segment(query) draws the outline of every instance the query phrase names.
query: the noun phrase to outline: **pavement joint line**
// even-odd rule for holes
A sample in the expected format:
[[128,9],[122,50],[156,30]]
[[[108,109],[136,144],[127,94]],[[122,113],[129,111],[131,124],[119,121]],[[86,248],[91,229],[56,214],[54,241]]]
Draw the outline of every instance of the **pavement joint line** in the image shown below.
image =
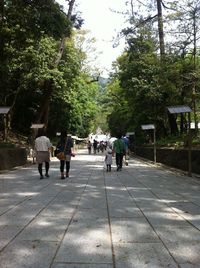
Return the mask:
[[7,244],[3,247],[2,248],[0,251],[0,253],[4,251],[5,250],[7,246],[9,246],[16,237],[21,233],[22,233],[25,228],[34,221],[41,212],[52,202],[52,200],[56,199],[57,195],[65,189],[61,189],[61,190],[62,191],[58,192],[56,196],[51,200],[41,209],[39,211],[26,225],[24,225],[22,229],[17,233],[16,234]]
[[109,210],[108,199],[106,184],[106,181],[105,172],[103,172],[104,178],[104,186],[106,199],[107,213],[108,217],[109,229],[111,244],[112,256],[113,264],[113,268],[116,268],[116,264],[115,255],[114,245],[112,235],[112,230],[110,216]]
[[[49,267],[50,268],[54,265],[57,254],[60,248],[65,236],[66,235],[69,228],[71,224],[72,223],[76,213],[80,205],[80,202],[85,190],[87,186],[89,181],[89,177],[91,177],[93,172],[92,173],[91,171],[90,176],[88,176],[87,183],[85,183],[84,189],[80,195],[78,202],[78,203],[75,207],[75,209],[73,213],[72,214],[71,219],[70,219],[68,224],[64,232],[62,237],[59,242],[56,250]],[[69,179],[66,181],[69,182]]]
[[[171,253],[166,245],[159,235],[156,231],[152,224],[151,223],[148,219],[145,214],[138,205],[137,201],[134,200],[134,201],[136,205],[143,215],[144,217],[147,221],[151,227],[154,232],[157,236],[167,251],[168,253],[177,265],[178,268],[182,268],[181,267],[174,257]],[[124,186],[128,193],[130,197],[134,199],[131,194],[129,190],[126,186],[125,184],[124,184],[120,181],[123,186]]]
[[77,265],[75,264],[82,265],[112,265],[112,263],[108,262],[96,262],[98,263],[92,262],[54,262],[57,264],[72,264]]
[[[182,215],[175,210],[166,202],[163,202],[167,207],[173,210],[175,214],[176,214],[182,218],[194,228],[198,230],[199,232],[200,230],[200,228],[199,228],[193,224]],[[139,179],[136,179],[138,183],[142,184],[142,185],[150,191],[158,200],[162,200],[159,196],[155,194],[152,190],[143,183],[139,181],[137,180]],[[127,188],[127,192],[128,191],[130,196],[134,199],[136,198],[133,196],[132,195]],[[200,207],[200,205],[193,203],[195,202],[189,201],[191,203],[199,207]],[[171,190],[174,194],[178,194],[175,192],[174,192]],[[134,201],[136,204],[137,206],[137,201]],[[182,196],[180,193],[179,195],[182,197]]]
[[29,199],[31,198],[29,197],[28,197],[23,200],[19,202],[12,207],[8,209],[1,214],[0,215],[1,216],[2,216],[8,212],[19,206],[19,205],[23,203]]

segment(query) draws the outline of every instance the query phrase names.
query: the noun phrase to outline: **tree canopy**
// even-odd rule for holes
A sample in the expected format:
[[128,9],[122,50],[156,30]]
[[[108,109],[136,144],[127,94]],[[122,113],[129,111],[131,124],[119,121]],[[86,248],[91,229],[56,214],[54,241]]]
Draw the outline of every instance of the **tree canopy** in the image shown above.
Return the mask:
[[[0,33],[1,37],[0,48],[0,74],[1,80],[0,87],[0,106],[11,106],[11,128],[24,134],[29,134],[31,124],[36,122],[45,124],[50,135],[55,135],[55,132],[62,128],[66,128],[70,132],[83,136],[87,136],[95,124],[94,122],[97,111],[97,104],[94,97],[97,93],[97,83],[89,84],[91,73],[84,70],[84,63],[82,59],[85,52],[80,50],[75,42],[76,29],[80,28],[82,20],[75,14],[65,14],[61,6],[53,0],[43,1],[11,1],[5,0],[1,7],[1,26]],[[74,0],[68,2],[73,4]]]
[[85,137],[92,131],[99,127],[104,131],[114,135],[118,132],[136,131],[142,138],[141,124],[156,123],[157,136],[161,138],[168,135],[186,132],[188,127],[186,115],[169,115],[165,107],[175,105],[188,105],[193,109],[192,118],[197,126],[199,118],[200,64],[199,35],[200,6],[199,1],[184,0],[184,5],[178,1],[160,0],[155,1],[149,0],[144,3],[132,0],[126,1],[128,11],[124,13],[128,24],[120,32],[119,36],[123,36],[126,41],[126,46],[123,52],[113,64],[113,68],[108,79],[100,78],[98,66],[94,66],[95,58],[99,56],[95,46],[95,39],[87,36],[87,31],[80,30],[83,21],[78,13],[73,13],[74,0],[66,1],[69,6],[68,13],[64,12],[61,6],[54,0],[35,0],[17,1],[3,0],[0,6],[0,19],[1,23],[0,34],[0,106],[11,106],[11,128],[24,134],[29,135],[31,123],[45,123],[49,134],[53,136],[62,128],[66,128],[71,133]]

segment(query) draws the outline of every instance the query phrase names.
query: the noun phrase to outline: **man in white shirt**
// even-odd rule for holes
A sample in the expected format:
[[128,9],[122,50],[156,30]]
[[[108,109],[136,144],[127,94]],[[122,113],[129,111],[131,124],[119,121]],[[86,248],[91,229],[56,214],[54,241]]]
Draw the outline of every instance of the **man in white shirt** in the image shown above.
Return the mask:
[[38,164],[38,170],[40,175],[40,179],[43,179],[43,172],[42,170],[43,162],[45,162],[45,171],[46,171],[45,175],[48,179],[49,175],[48,173],[49,169],[50,155],[50,150],[52,146],[52,145],[48,137],[47,138],[44,129],[40,129],[39,128],[37,137],[35,140],[35,147],[36,157],[36,161]]

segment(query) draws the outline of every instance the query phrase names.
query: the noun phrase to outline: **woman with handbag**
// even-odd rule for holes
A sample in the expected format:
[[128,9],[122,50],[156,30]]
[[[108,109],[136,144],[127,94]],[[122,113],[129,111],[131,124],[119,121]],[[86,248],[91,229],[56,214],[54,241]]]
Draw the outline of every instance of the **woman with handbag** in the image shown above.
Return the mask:
[[[64,130],[65,131],[61,131],[61,134],[60,139],[56,147],[56,151],[61,153],[57,153],[56,155],[60,161],[60,165],[61,179],[65,179],[65,175],[67,177],[69,177],[70,163],[72,154],[73,156],[75,155],[73,154],[72,153],[73,144],[73,141],[71,137],[72,136],[67,136],[67,132]],[[66,167],[66,173],[64,176],[64,170]],[[61,157],[58,156],[61,155]],[[63,153],[65,154],[62,154]]]

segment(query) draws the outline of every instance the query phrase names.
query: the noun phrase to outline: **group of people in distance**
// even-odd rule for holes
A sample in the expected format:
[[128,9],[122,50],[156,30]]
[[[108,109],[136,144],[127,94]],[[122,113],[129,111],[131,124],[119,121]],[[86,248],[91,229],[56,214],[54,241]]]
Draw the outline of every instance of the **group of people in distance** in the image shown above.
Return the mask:
[[[39,129],[35,141],[35,145],[36,161],[38,165],[38,170],[40,175],[40,179],[43,179],[44,177],[48,178],[49,177],[49,173],[50,153],[53,147],[51,143],[49,138],[47,137],[44,129]],[[73,146],[73,141],[71,137],[67,135],[67,131],[63,130],[61,133],[60,138],[57,144],[56,149],[57,153],[59,151],[64,152],[65,158],[61,160],[60,161],[60,169],[61,179],[66,179],[64,178],[69,177],[70,165],[71,157],[73,154],[72,150]],[[43,163],[45,163],[45,175],[44,175],[43,174]],[[63,171],[66,170],[66,172]]]
[[[107,169],[107,171],[111,171],[112,162],[112,158],[115,154],[116,161],[117,171],[120,171],[122,168],[123,163],[123,159],[125,160],[125,164],[128,165],[128,161],[127,160],[129,152],[129,139],[125,136],[121,136],[123,135],[119,134],[118,133],[117,138],[113,143],[112,145],[107,142],[99,142],[99,147],[100,145],[105,148],[100,152],[106,151],[105,158],[105,162]],[[93,151],[95,155],[97,151],[98,142],[94,138],[93,143],[89,140],[88,141],[87,147],[88,149],[88,153],[91,154],[91,151],[93,147]]]
[[[44,177],[49,178],[50,157],[50,153],[53,147],[51,143],[49,138],[47,137],[44,129],[39,129],[38,134],[35,140],[36,161],[38,165],[38,169],[40,177],[42,180]],[[129,141],[127,137],[119,134],[114,142],[112,146],[111,145],[107,145],[106,153],[105,158],[105,162],[107,169],[107,171],[111,171],[112,163],[112,158],[115,154],[116,161],[117,171],[122,171],[123,159],[125,159],[126,164],[126,158],[129,153]],[[67,133],[64,129],[61,133],[60,138],[57,144],[56,149],[57,152],[64,152],[64,159],[60,159],[60,176],[62,180],[69,176],[71,156],[75,156],[72,151],[73,149],[73,141],[71,137]],[[45,173],[43,176],[43,163],[45,163]],[[91,146],[92,148],[92,143]]]
[[112,157],[115,155],[117,170],[118,171],[122,171],[123,161],[124,158],[126,165],[128,164],[127,159],[127,157],[129,153],[129,141],[127,137],[125,135],[123,138],[121,134],[117,134],[117,139],[113,142],[113,146],[111,146],[107,149],[105,157],[105,162],[107,169],[107,171],[111,171],[112,161]]
[[93,144],[89,139],[87,144],[88,152],[90,155],[92,151],[93,148],[93,152],[95,155],[98,151],[98,153],[101,152],[103,153],[106,149],[107,147],[107,142],[101,141],[100,142],[95,139],[93,140]]

